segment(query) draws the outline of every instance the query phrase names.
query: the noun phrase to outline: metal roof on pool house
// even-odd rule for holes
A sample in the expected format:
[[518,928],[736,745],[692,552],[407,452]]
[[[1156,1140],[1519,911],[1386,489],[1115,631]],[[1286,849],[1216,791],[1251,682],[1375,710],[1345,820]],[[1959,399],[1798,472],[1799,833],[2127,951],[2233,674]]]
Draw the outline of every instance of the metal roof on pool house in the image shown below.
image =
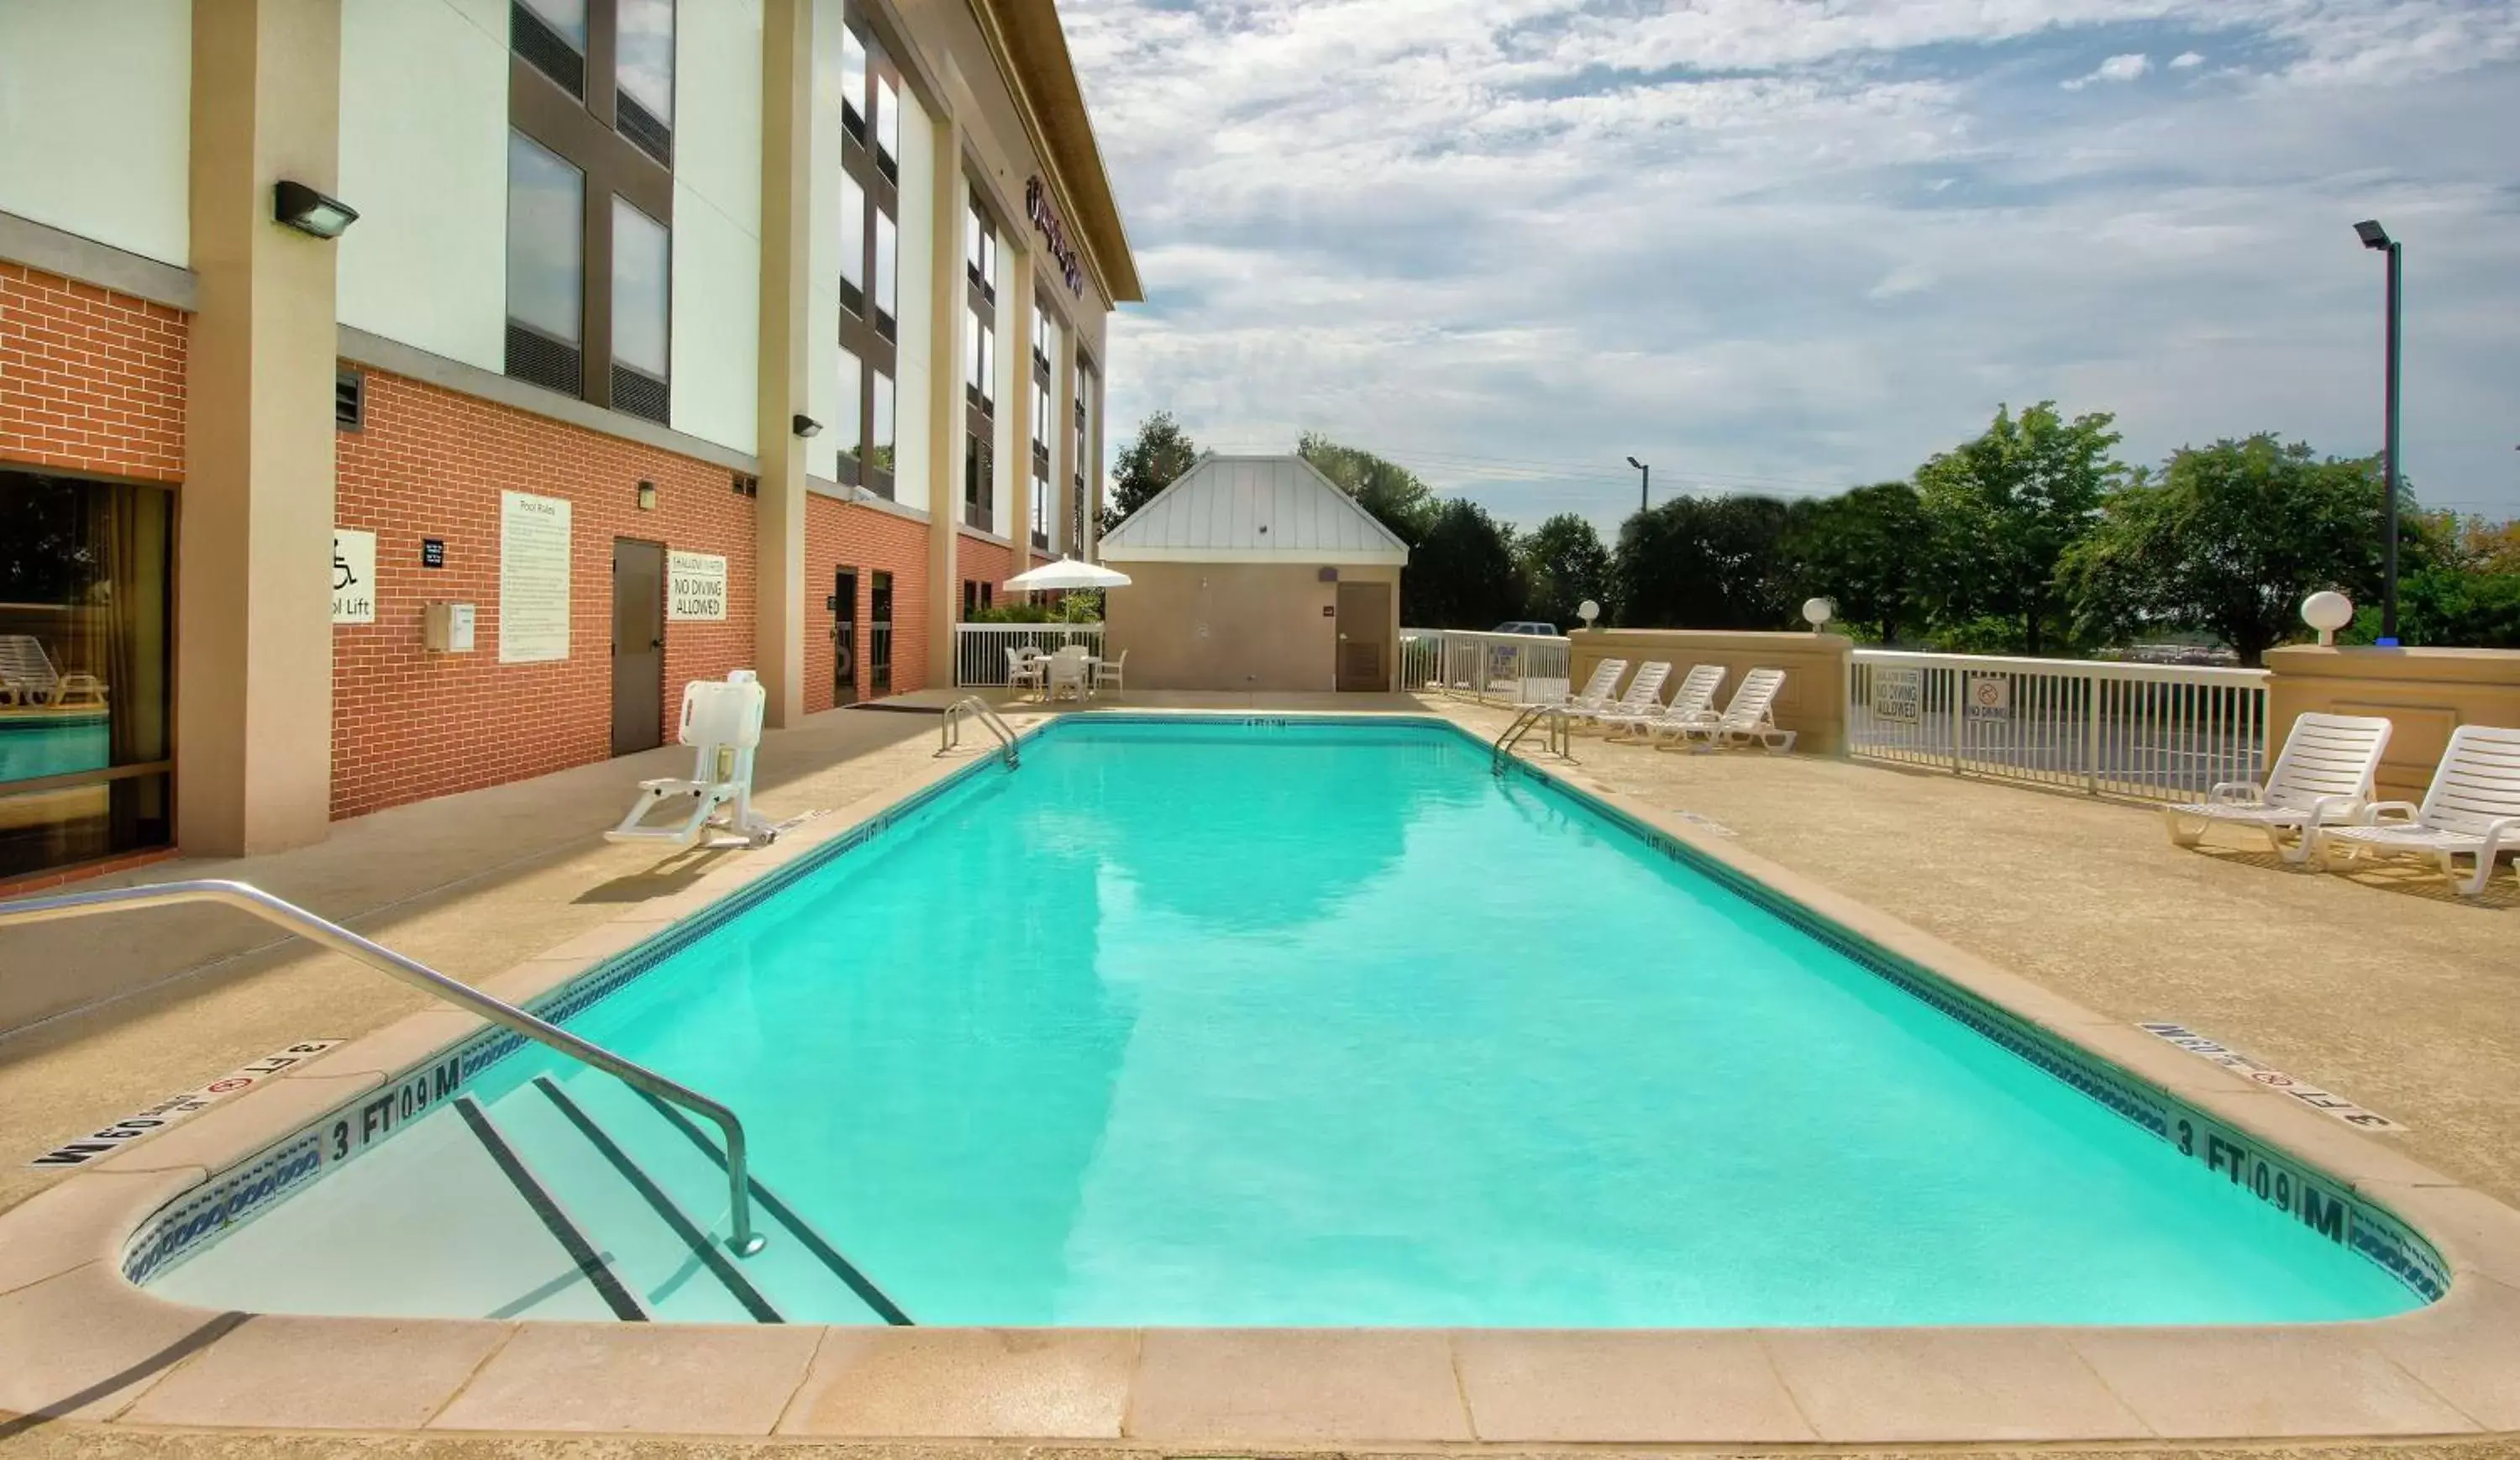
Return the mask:
[[1307,462],[1296,455],[1225,456],[1210,453],[1100,540],[1100,557],[1106,562],[1305,563],[1325,565],[1406,565],[1408,545]]

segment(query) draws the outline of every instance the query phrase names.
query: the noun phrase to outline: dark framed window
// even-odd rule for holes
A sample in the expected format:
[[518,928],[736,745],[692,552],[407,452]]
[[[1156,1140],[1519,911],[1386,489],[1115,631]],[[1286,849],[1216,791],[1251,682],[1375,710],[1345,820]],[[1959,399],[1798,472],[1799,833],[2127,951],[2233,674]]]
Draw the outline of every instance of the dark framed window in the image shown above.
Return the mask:
[[871,576],[868,656],[870,695],[878,698],[890,693],[892,686],[892,667],[894,592],[891,572],[877,570]]
[[996,296],[999,245],[987,214],[974,200],[968,205],[967,255],[967,277],[969,283],[978,288],[984,297],[993,302]]
[[862,317],[866,314],[865,284],[869,270],[868,215],[871,210],[866,188],[844,170],[840,190],[840,293],[843,308],[852,315]]
[[839,413],[832,428],[838,444],[838,472],[841,482],[853,485],[864,483],[863,459],[866,448],[867,383],[865,368],[856,354],[844,345],[839,350],[838,388]]
[[172,570],[176,518],[173,493],[158,487],[0,469],[0,877],[13,877],[171,844],[173,832]]
[[867,140],[869,56],[866,44],[854,27],[844,27],[842,38],[843,85],[843,126],[846,133],[863,145]]
[[992,531],[993,468],[991,443],[988,436],[980,433],[967,431],[964,466],[964,516],[968,525],[982,531]]
[[1050,471],[1046,449],[1036,447],[1034,454],[1031,489],[1030,538],[1035,548],[1046,549],[1050,546],[1049,530],[1053,513]]
[[843,354],[841,388],[862,392],[840,412],[847,429],[840,442],[843,475],[854,473],[855,483],[888,499],[894,495],[894,385],[898,372],[900,241],[897,167],[882,166],[875,143],[886,135],[898,141],[903,105],[897,71],[882,42],[858,20],[850,21],[843,32],[843,115],[839,288],[842,308],[836,344]]
[[506,373],[555,390],[661,423],[670,421],[672,178],[676,0],[512,0]]

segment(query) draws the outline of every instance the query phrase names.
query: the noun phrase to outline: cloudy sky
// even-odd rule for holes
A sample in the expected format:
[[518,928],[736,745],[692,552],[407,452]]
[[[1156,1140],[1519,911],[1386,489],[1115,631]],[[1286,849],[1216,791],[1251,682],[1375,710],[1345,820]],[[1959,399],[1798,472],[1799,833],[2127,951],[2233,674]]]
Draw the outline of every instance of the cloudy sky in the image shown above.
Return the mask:
[[2340,455],[2378,449],[2382,261],[2359,249],[2351,224],[2375,215],[2408,246],[2407,470],[2425,501],[2520,516],[2520,0],[1105,0],[1061,4],[1150,298],[1115,320],[1109,406],[1114,445],[1146,411],[1171,408],[1204,445],[1282,450],[1306,428],[1383,453],[1521,522],[1575,509],[1611,527],[1637,499],[1630,452],[1655,466],[1655,488],[1808,493],[1895,476],[1980,428],[2002,400],[2116,412],[2130,459],[2153,461],[2178,444],[2272,429]]

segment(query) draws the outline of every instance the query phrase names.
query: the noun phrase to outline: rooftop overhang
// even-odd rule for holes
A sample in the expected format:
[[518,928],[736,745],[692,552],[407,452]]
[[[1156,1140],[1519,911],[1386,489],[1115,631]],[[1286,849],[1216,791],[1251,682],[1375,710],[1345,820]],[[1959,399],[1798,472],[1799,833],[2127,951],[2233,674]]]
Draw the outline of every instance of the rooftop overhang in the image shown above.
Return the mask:
[[1071,221],[1112,303],[1144,301],[1144,291],[1066,43],[1055,0],[972,0],[1000,52],[999,60],[1019,105],[1037,130],[1035,144],[1046,158]]
[[1290,552],[1266,549],[1177,547],[1134,547],[1105,540],[1098,549],[1100,559],[1113,563],[1142,563],[1263,565],[1309,569],[1320,567],[1406,567],[1407,549],[1349,549]]

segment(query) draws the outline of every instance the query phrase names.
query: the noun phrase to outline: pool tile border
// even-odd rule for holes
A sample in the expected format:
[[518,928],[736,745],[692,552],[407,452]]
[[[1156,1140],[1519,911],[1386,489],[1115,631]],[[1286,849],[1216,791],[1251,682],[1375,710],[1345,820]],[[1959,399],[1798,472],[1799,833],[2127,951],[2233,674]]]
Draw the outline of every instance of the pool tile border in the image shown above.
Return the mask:
[[[2410,1281],[2445,1285],[2441,1300],[2394,1318],[2286,1327],[1626,1331],[1639,1360],[1597,1380],[1601,1429],[1537,1440],[1509,1415],[1535,1374],[1563,1361],[1568,1335],[1517,1330],[1129,1330],[1136,1350],[1117,1445],[1153,1450],[1196,1441],[1244,1449],[1435,1442],[1502,1448],[1748,1440],[1739,1417],[1671,1399],[1661,1375],[1719,1360],[1754,1392],[1757,1373],[1775,1373],[1822,1444],[1990,1441],[2441,1436],[2520,1426],[2520,1213],[2222,1071],[2196,1062],[1626,795],[1573,786],[1520,759],[1526,771],[1693,867],[1805,913],[1808,930],[1989,1035],[2041,1051],[2066,1045],[2090,1094],[2138,1124],[2184,1110],[2206,1129],[2285,1163],[2264,1169],[2345,1193],[2385,1267],[2393,1241]],[[38,1412],[144,1424],[151,1388],[255,1320],[174,1304],[127,1282],[124,1266],[175,1224],[217,1231],[309,1180],[303,1143],[354,1113],[382,1126],[349,1153],[363,1152],[461,1082],[499,1064],[515,1041],[459,1014],[416,1014],[193,1121],[178,1161],[138,1147],[68,1175],[45,1195],[0,1214],[0,1249],[31,1255],[0,1290],[0,1418]],[[701,879],[691,892],[622,914],[605,938],[662,934],[606,957],[546,953],[485,982],[503,997],[548,1012],[583,1009],[782,887],[891,829],[992,762],[940,763]],[[726,1330],[704,1327],[508,1323],[485,1371],[521,1336],[568,1332],[573,1386],[640,1392],[664,1360],[698,1373],[727,1360]],[[698,1396],[642,1404],[643,1434],[867,1435],[864,1414],[831,1415],[796,1400],[765,1422],[758,1406],[736,1413]],[[395,1334],[410,1334],[415,1357],[464,1321],[317,1318],[287,1320],[338,1343],[292,1345],[331,1375],[394,1361]],[[1305,1394],[1363,1332],[1450,1361],[1390,1367],[1339,1392],[1340,1417],[1331,1427],[1253,1396]],[[2018,1402],[1994,1415],[1957,1407],[1919,1424],[1914,1398],[1958,1344],[1991,1355]],[[941,1335],[994,1333],[1009,1346],[1065,1345],[1070,1331],[824,1329],[811,1351],[844,1341],[916,1377]],[[2321,1394],[2318,1414],[2270,1417],[2229,1396],[2300,1385],[2296,1356],[2311,1353],[2361,1384]],[[1440,724],[1484,740],[1443,713],[1130,711],[1096,718]],[[1819,1413],[1794,1354],[1818,1333],[1870,1356]],[[496,1423],[518,1431],[587,1428],[584,1405],[505,1395]],[[323,1077],[320,1095],[362,1085],[312,1126],[271,1088]],[[2108,1379],[2114,1364],[2153,1340],[2178,1356],[2121,1387]],[[426,1383],[434,1415],[458,1415],[478,1372]],[[2000,1362],[2023,1346],[2064,1346],[2081,1367]],[[298,1428],[373,1428],[347,1412],[296,1414]],[[965,1345],[962,1368],[935,1377],[948,1390],[987,1378]],[[216,1426],[272,1427],[242,1403],[217,1406]],[[2104,1385],[2137,1422],[2089,1402],[2085,1375]],[[1235,1363],[1184,1365],[1180,1355],[1230,1349]],[[61,1343],[62,1313],[77,1313],[75,1342]],[[1010,1442],[1004,1427],[955,1437]]]

